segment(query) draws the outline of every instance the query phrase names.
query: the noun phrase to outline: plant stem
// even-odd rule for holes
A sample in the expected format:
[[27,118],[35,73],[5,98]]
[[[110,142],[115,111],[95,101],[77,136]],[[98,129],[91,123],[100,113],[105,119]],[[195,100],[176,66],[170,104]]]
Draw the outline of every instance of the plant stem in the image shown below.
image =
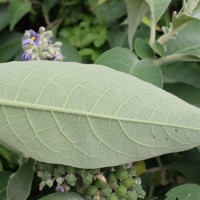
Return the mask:
[[199,59],[194,57],[194,56],[183,54],[176,54],[172,55],[166,56],[160,58],[156,60],[154,60],[154,64],[159,67],[160,66],[164,65],[165,64],[177,61],[199,61]]
[[154,21],[152,17],[151,21],[151,25],[150,34],[150,38],[149,42],[150,44],[154,44],[155,43],[156,31],[156,26]]

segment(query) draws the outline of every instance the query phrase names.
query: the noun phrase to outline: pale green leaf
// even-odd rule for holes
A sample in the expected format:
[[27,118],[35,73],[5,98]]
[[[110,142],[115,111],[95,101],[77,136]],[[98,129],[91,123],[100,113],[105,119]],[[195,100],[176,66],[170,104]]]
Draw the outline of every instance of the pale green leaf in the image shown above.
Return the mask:
[[62,164],[84,168],[96,168],[117,165],[134,161],[141,160],[172,152],[180,152],[200,145],[200,110],[193,106],[155,86],[137,78],[101,65],[95,65],[65,62],[35,61],[29,61],[25,62],[18,62],[0,63],[1,74],[0,79],[0,138],[5,143],[28,156],[42,162]]
[[196,184],[183,184],[185,185],[181,185],[176,187],[172,189],[168,192],[166,194],[167,198],[164,199],[167,200],[198,200],[200,196],[200,186]]
[[30,159],[26,162],[22,164],[24,165],[20,166],[20,167],[14,175],[13,173],[10,177],[10,180],[8,181],[7,192],[7,199],[10,200],[27,200],[27,198],[29,195],[30,194],[33,177],[34,169],[34,161],[31,159]]
[[155,66],[152,60],[138,60],[138,59],[133,52],[128,49],[124,48],[116,47],[104,53],[97,59],[95,63],[98,64],[104,65],[119,71],[126,72],[124,73],[130,74],[139,78],[143,80],[151,83],[159,87],[162,87],[163,83],[162,82],[162,76],[161,72],[159,68]]
[[156,25],[159,20],[169,5],[171,1],[172,0],[146,0],[146,1],[149,5],[151,13],[151,28],[150,39],[150,43],[152,46],[155,42],[156,34]]
[[128,18],[128,36],[129,46],[131,50],[133,47],[133,39],[137,29],[142,19],[142,18],[145,14],[148,8],[148,4],[144,1],[146,0],[125,0],[127,12]]
[[9,18],[10,30],[13,30],[14,27],[23,16],[29,12],[30,12],[31,8],[31,4],[29,0],[10,0],[9,3],[8,14]]
[[185,28],[181,30],[171,39],[166,43],[167,47],[167,50],[166,55],[174,54],[179,55],[190,55],[194,56],[199,57],[200,53],[200,39],[199,35],[200,29],[200,22],[198,21],[192,21],[194,22],[190,22]]
[[3,171],[5,172],[0,172],[0,199],[2,200],[6,200],[6,191],[7,185],[9,178],[9,176],[13,173],[9,172],[7,172]]
[[149,4],[151,13],[151,19],[156,25],[157,23],[169,5],[171,1],[172,0],[147,0],[145,1]]
[[39,199],[40,200],[84,200],[84,198],[80,195],[76,193],[72,192],[67,193],[55,192],[57,193],[50,194],[46,196]]

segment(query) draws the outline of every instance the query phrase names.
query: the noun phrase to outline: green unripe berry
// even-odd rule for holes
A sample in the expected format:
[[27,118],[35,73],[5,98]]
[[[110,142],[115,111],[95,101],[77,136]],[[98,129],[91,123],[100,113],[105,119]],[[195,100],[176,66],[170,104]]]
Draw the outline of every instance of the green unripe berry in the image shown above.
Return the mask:
[[128,191],[127,196],[127,200],[137,200],[138,197],[135,191]]
[[118,196],[117,196],[114,194],[110,195],[107,199],[108,200],[118,200],[119,199]]
[[95,186],[99,188],[100,189],[106,186],[107,184],[107,183],[101,180],[97,179],[95,182]]
[[64,166],[60,165],[58,165],[57,168],[56,168],[53,170],[62,175],[64,175],[66,173],[65,168]]
[[96,195],[98,192],[98,188],[95,186],[90,186],[87,191],[87,194],[91,196],[96,196]]
[[76,169],[75,167],[67,166],[66,165],[66,170],[67,174],[75,174],[77,170]]
[[109,183],[113,183],[117,182],[117,180],[115,172],[110,172],[108,176],[108,179]]
[[74,186],[76,182],[76,178],[75,175],[71,174],[67,174],[69,175],[66,175],[66,180],[67,184],[71,185],[69,186]]
[[114,183],[110,183],[111,190],[112,189],[116,190],[118,188],[118,184],[116,182]]
[[128,171],[124,168],[121,168],[117,169],[116,173],[116,177],[120,180],[124,180],[124,179],[128,178]]
[[116,190],[116,195],[121,198],[126,197],[127,192],[127,188],[124,186],[123,185],[119,186]]
[[93,200],[93,197],[92,197],[88,195],[86,195],[85,200]]
[[130,167],[132,168],[128,168],[127,170],[130,177],[136,176],[136,171],[134,167]]
[[106,187],[105,185],[105,187],[101,189],[101,194],[104,198],[105,197],[111,196],[110,195],[112,192],[111,188],[107,185]]
[[124,179],[121,184],[123,185],[128,189],[130,189],[132,186],[133,188],[134,182],[133,178],[129,178],[131,177]]
[[93,179],[93,175],[92,174],[88,174],[88,175],[82,177],[83,181],[84,184],[89,185],[92,183]]

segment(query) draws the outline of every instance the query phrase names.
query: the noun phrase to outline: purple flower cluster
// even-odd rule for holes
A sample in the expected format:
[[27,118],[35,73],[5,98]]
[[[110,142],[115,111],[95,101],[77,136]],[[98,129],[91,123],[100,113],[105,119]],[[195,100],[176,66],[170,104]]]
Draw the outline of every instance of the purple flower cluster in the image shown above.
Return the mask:
[[40,33],[38,34],[34,31],[31,29],[26,31],[24,35],[24,38],[22,42],[22,47],[24,51],[22,58],[23,61],[38,60],[45,60],[62,61],[63,59],[63,57],[61,53],[61,48],[62,44],[58,42],[57,42],[54,44],[53,44],[51,39],[53,36],[53,35],[52,31],[45,31],[45,29],[44,27],[40,27],[39,31]]

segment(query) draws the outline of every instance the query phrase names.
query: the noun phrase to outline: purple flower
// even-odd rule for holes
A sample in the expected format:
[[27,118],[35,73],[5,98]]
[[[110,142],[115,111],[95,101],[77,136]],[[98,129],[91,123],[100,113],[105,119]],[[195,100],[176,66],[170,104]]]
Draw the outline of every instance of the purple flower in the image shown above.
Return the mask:
[[63,186],[56,186],[56,190],[62,192],[66,191],[65,190],[65,187]]
[[31,60],[32,56],[27,50],[26,52],[24,52],[22,56],[22,60],[25,61]]
[[26,31],[26,35],[27,34],[29,38],[28,39],[24,39],[22,42],[22,44],[23,46],[29,44],[33,43],[32,42],[37,46],[39,46],[39,42],[40,34],[36,34],[35,31],[34,32],[31,28],[30,30]]

